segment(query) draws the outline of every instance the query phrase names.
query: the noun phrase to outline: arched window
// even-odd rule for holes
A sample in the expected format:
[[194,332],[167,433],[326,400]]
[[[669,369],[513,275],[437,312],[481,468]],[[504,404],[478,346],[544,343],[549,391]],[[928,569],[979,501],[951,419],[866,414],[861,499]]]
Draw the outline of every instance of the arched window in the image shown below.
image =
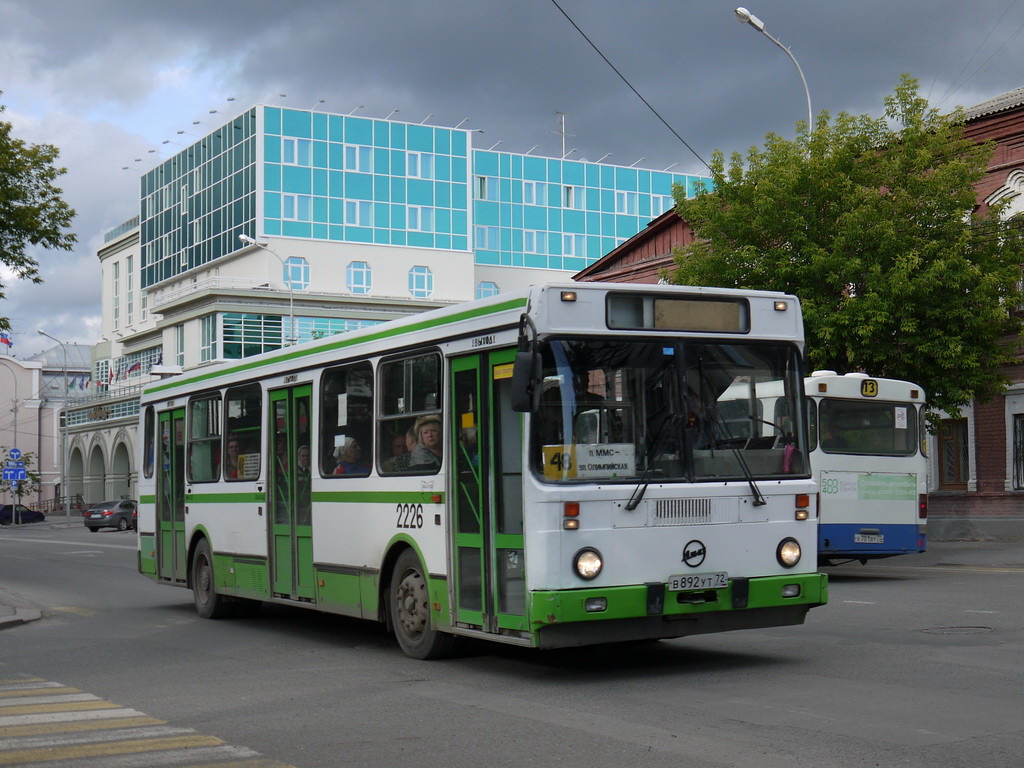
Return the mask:
[[291,257],[286,259],[283,265],[283,279],[286,286],[298,290],[306,289],[309,285],[310,281],[310,268],[307,260],[300,257]]
[[499,293],[499,288],[496,283],[488,281],[482,281],[477,285],[476,292],[476,298],[484,298],[496,295]]
[[365,294],[369,293],[372,287],[372,271],[370,266],[367,262],[361,261],[354,261],[349,263],[346,269],[346,284],[349,291],[355,294]]
[[433,276],[431,271],[428,267],[422,266],[416,266],[409,270],[408,282],[410,295],[419,298],[427,298],[433,293]]

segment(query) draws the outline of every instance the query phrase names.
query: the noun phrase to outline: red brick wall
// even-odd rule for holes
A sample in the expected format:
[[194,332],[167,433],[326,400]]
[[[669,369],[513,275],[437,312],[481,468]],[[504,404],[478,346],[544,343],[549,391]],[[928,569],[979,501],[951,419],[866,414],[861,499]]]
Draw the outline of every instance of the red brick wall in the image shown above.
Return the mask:
[[1004,398],[1000,396],[987,403],[976,403],[974,409],[975,454],[977,473],[977,489],[978,493],[993,492],[1001,492],[1005,490],[1006,471],[1006,439]]

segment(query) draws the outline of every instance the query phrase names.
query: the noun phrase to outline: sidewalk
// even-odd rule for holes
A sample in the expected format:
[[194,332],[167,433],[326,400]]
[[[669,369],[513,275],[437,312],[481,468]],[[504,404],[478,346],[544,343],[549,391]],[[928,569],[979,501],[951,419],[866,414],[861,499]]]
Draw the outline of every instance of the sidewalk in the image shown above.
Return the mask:
[[12,603],[11,596],[2,590],[0,590],[0,630],[34,621],[42,618],[41,610],[34,608],[22,607]]

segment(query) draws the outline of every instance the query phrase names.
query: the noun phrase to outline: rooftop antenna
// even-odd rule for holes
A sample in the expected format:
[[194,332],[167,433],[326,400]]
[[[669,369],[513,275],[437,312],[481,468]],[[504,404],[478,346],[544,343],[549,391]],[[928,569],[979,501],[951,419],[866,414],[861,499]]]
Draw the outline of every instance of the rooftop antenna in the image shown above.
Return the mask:
[[566,141],[567,137],[576,135],[567,131],[566,122],[567,113],[555,111],[555,114],[558,115],[559,129],[553,132],[561,137],[561,145],[562,149],[561,156],[563,159],[566,155]]

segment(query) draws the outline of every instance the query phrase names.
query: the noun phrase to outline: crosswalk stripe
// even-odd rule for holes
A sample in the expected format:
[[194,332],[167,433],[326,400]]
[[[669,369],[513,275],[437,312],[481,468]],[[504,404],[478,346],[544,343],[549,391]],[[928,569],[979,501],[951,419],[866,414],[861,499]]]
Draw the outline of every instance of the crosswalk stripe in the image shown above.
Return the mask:
[[0,684],[0,691],[15,690],[33,690],[59,688],[64,687],[61,683],[46,681],[42,682],[10,683],[4,684]]
[[0,739],[0,750],[25,750],[33,748],[66,746],[73,744],[82,744],[176,736],[194,733],[194,729],[161,725],[146,727],[127,727],[103,730],[86,731],[75,733],[62,732],[55,734],[28,736]]
[[49,712],[0,717],[0,734],[5,727],[40,724],[127,717],[144,716],[144,713],[128,708],[108,708],[115,705],[104,703],[106,708],[102,708],[90,711],[84,710],[77,710],[54,712]]
[[45,689],[33,688],[27,688],[4,690],[0,690],[0,699],[8,699],[32,696],[38,696],[45,693],[46,696],[77,693],[82,693],[79,689],[61,686],[61,687]]
[[80,701],[50,704],[40,704],[28,706],[11,706],[0,709],[0,724],[2,724],[6,716],[25,714],[34,714],[45,713],[119,708],[120,706],[101,700],[99,701]]
[[216,737],[190,735],[103,744],[90,744],[62,747],[19,750],[13,750],[0,754],[0,766],[39,762],[64,761],[81,758],[122,755],[133,753],[152,752],[197,747],[219,746],[225,743]]
[[70,763],[66,760],[57,760],[30,764],[32,768],[155,768],[159,766],[173,766],[177,768],[187,768],[196,761],[211,762],[221,759],[227,761],[259,756],[259,753],[251,749],[226,745],[225,746],[190,748],[160,752],[135,753],[117,756],[101,756],[83,759]]
[[46,682],[42,677],[27,676],[26,677],[4,678],[0,678],[0,685],[19,684],[23,683]]
[[[67,733],[116,728],[124,728],[140,726],[165,725],[165,721],[145,716],[123,717],[43,723],[0,727],[0,738],[41,735],[59,733]],[[104,712],[91,712],[82,714],[97,715],[104,715]],[[130,715],[133,711],[126,709],[120,711]]]
[[6,710],[10,708],[26,705],[39,704],[50,704],[70,702],[89,701],[94,701],[99,700],[99,697],[92,694],[78,692],[74,694],[62,694],[39,696],[40,695],[28,696],[17,699],[0,699],[0,715],[5,714]]

